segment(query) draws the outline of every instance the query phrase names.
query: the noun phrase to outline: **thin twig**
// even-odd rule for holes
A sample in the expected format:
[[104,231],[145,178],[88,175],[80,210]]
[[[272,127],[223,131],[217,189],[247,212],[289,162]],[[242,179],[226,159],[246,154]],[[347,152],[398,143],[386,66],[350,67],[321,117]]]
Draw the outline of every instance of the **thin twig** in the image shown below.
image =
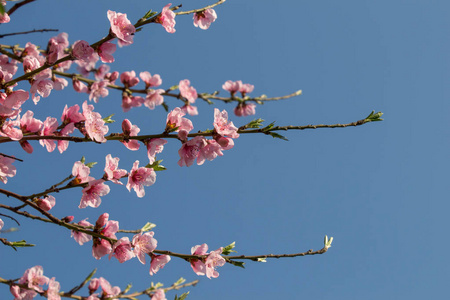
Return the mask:
[[22,32],[18,32],[3,34],[0,35],[0,38],[7,37],[5,36],[10,36],[26,34],[38,32],[43,32],[60,31],[57,29],[37,29],[39,30],[33,29],[35,30],[26,31]]
[[24,0],[24,1],[17,3],[12,7],[11,8],[7,13],[9,15],[10,15],[16,11],[16,10],[22,6],[35,1],[37,0]]
[[177,12],[174,14],[178,15],[182,15],[195,13],[203,11],[207,9],[212,8],[225,2],[227,0],[221,0],[213,4],[200,9],[196,9],[188,11]]

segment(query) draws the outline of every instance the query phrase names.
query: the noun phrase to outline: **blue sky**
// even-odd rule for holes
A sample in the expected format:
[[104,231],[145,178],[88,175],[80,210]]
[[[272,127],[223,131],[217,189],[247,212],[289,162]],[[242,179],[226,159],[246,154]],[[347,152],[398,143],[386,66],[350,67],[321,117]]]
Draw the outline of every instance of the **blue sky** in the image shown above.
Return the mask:
[[[143,266],[136,259],[122,264],[104,257],[99,262],[92,257],[90,245],[78,246],[66,229],[21,219],[20,231],[3,236],[9,240],[25,240],[38,246],[17,251],[1,247],[0,273],[2,278],[18,278],[29,266],[42,265],[47,276],[56,277],[65,292],[77,284],[94,268],[114,285],[124,286],[133,282],[133,289],[140,290],[159,280],[168,286],[181,276],[189,280],[201,279],[199,285],[190,289],[192,299],[270,299],[276,298],[353,299],[419,299],[446,296],[449,260],[444,251],[450,244],[446,236],[449,187],[448,183],[449,115],[450,36],[449,3],[445,1],[285,1],[229,1],[215,9],[219,19],[206,31],[193,27],[191,16],[177,16],[176,34],[169,34],[160,25],[151,24],[135,35],[134,45],[117,50],[111,69],[121,72],[133,70],[160,74],[163,80],[162,88],[167,88],[188,77],[199,93],[220,90],[225,80],[241,80],[255,85],[254,95],[280,96],[302,89],[303,96],[258,106],[256,117],[281,125],[298,125],[346,123],[363,119],[373,110],[384,112],[384,121],[353,128],[308,130],[284,133],[288,142],[261,135],[243,135],[235,141],[234,149],[224,152],[224,156],[200,166],[181,168],[177,165],[179,144],[171,140],[159,157],[168,170],[158,173],[155,185],[146,189],[146,196],[141,200],[121,186],[113,186],[99,208],[77,209],[82,191],[76,190],[56,194],[57,206],[51,211],[57,216],[74,215],[76,222],[87,217],[92,222],[105,211],[125,229],[137,229],[148,221],[156,223],[155,234],[159,249],[188,253],[193,245],[207,243],[212,251],[236,240],[238,254],[294,253],[323,247],[323,235],[334,236],[333,245],[325,255],[274,260],[265,263],[247,262],[245,270],[228,265],[219,269],[219,279],[197,277],[186,262],[175,258],[155,276],[148,275],[149,265]],[[82,39],[92,43],[107,35],[109,24],[106,14],[108,9],[124,13],[134,22],[150,9],[158,11],[168,2],[148,1],[40,1],[25,6],[15,13],[10,24],[2,25],[2,33],[42,28],[55,28],[68,33],[70,43]],[[2,144],[1,152],[15,155],[26,161],[16,165],[19,173],[3,187],[22,194],[32,194],[50,186],[70,174],[73,163],[84,155],[87,161],[97,161],[99,165],[90,172],[97,178],[102,177],[105,155],[120,156],[120,166],[129,170],[135,160],[147,161],[145,150],[131,152],[120,144],[71,144],[64,154],[48,153],[35,142],[33,155],[26,154],[18,144]],[[142,133],[157,133],[163,130],[166,114],[160,106],[152,112],[144,107],[122,113],[120,92],[112,91],[94,107],[104,116],[115,113],[110,132],[120,132],[120,121],[127,118],[140,127]],[[42,119],[49,115],[59,118],[65,104],[82,104],[88,97],[68,89],[60,92],[55,91],[36,106],[30,101],[24,105]],[[213,107],[229,110],[233,123],[240,127],[253,117],[240,118],[231,114],[235,104],[209,105],[197,99],[200,115],[191,118],[195,130],[212,129]],[[1,44],[24,44],[29,41],[44,47],[52,33],[2,39]],[[185,10],[202,7],[213,1],[191,1],[182,4]],[[0,288],[2,298],[11,298],[7,286]],[[176,100],[167,99],[170,108],[177,106]],[[3,197],[2,203],[12,203],[13,199]],[[5,229],[14,225],[7,218]]]

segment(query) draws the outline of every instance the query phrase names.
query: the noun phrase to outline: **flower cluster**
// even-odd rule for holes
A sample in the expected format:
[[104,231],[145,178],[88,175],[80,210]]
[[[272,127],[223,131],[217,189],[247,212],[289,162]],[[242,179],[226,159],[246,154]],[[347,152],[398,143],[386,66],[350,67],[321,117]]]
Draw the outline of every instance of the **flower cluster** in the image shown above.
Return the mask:
[[[236,92],[240,92],[243,98],[245,98],[247,93],[253,92],[254,86],[250,84],[244,84],[239,80],[235,82],[228,80],[222,86],[222,88],[230,93],[232,98],[235,97]],[[246,103],[246,101],[240,101],[238,105],[234,110],[235,115],[240,116],[247,116],[255,114],[255,109],[256,105],[252,103]]]
[[207,276],[209,278],[216,278],[220,275],[215,269],[224,265],[226,261],[220,254],[222,253],[223,249],[222,247],[208,254],[207,252],[208,248],[208,244],[201,244],[203,245],[198,245],[191,248],[191,255],[206,256],[201,259],[191,259],[190,262],[192,268],[197,275]]
[[45,290],[48,300],[60,300],[61,298],[59,294],[60,286],[59,282],[55,281],[54,277],[50,279],[43,275],[43,268],[40,266],[35,266],[25,271],[22,277],[18,280],[18,284],[26,286],[28,288],[23,288],[17,285],[11,285],[10,291],[13,296],[17,299],[31,299],[35,297],[39,293],[45,292],[42,286],[47,285],[49,289]]

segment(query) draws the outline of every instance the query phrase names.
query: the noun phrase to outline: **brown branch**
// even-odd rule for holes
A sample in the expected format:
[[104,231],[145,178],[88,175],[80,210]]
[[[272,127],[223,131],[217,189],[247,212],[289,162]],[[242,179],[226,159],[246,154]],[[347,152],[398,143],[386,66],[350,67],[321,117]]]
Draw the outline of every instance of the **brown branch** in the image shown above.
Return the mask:
[[12,7],[11,8],[7,13],[9,15],[10,15],[16,11],[16,10],[22,6],[35,1],[37,0],[24,0],[24,1],[17,3]]
[[188,11],[184,11],[175,13],[177,15],[191,14],[194,13],[203,11],[207,9],[212,8],[218,5],[222,4],[227,0],[221,0],[213,4],[200,9],[197,9]]
[[58,31],[58,29],[39,29],[37,30],[35,29],[33,30],[21,32],[18,32],[3,34],[0,35],[0,38],[5,38],[3,37],[10,36],[19,35],[32,33],[39,32],[47,32]]

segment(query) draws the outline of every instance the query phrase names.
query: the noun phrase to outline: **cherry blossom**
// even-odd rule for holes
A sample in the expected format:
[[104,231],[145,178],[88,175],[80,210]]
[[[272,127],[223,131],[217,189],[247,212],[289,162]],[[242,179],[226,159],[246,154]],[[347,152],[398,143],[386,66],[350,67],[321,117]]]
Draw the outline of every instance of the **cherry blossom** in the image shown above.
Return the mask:
[[122,97],[122,104],[121,106],[124,112],[130,111],[129,110],[133,107],[141,107],[144,102],[144,98],[143,98],[139,96],[134,96],[130,97],[129,95],[125,93],[126,95]]
[[167,264],[171,259],[172,258],[168,255],[151,255],[152,260],[151,261],[150,272],[149,270],[150,275],[154,275],[155,274]]
[[179,88],[181,96],[183,97],[191,103],[194,103],[198,96],[195,88],[190,86],[190,81],[187,79],[183,80],[182,79],[179,83]]
[[228,122],[228,113],[224,110],[220,113],[219,109],[215,108],[214,113],[214,127],[217,133],[222,136],[227,136],[233,138],[237,138],[240,136],[237,132],[238,128],[234,126],[233,122]]
[[223,150],[222,146],[214,140],[205,140],[206,143],[207,144],[200,148],[199,154],[198,152],[197,163],[198,165],[202,165],[206,159],[210,161],[214,159],[218,156],[223,156],[223,154],[221,150]]
[[88,86],[84,83],[75,78],[72,81],[73,87],[76,92],[83,93],[88,93],[89,91],[89,90]]
[[168,33],[175,33],[175,28],[174,28],[176,23],[175,18],[175,13],[171,10],[169,9],[172,4],[173,3],[170,3],[163,7],[163,8],[160,14],[157,19],[157,22],[161,24]]
[[111,32],[118,38],[118,42],[119,46],[124,46],[129,45],[133,43],[133,37],[136,30],[135,28],[128,19],[126,14],[119,13],[113,12],[115,11],[108,10],[107,15],[111,25]]
[[142,198],[145,194],[144,186],[150,186],[154,184],[156,180],[156,175],[155,171],[151,168],[142,167],[138,168],[139,164],[139,160],[136,160],[130,173],[128,177],[127,190],[131,191],[132,187],[136,193],[138,197]]
[[0,135],[9,137],[11,140],[15,140],[17,141],[22,139],[23,135],[22,131],[18,128],[20,125],[20,121],[16,119],[17,120],[12,120],[4,121],[4,122],[1,128]]
[[78,162],[75,162],[73,167],[72,170],[72,175],[76,178],[71,181],[75,184],[78,184],[88,182],[94,180],[94,178],[89,176],[90,172],[90,168],[80,161],[76,161]]
[[42,285],[48,284],[49,280],[49,278],[43,275],[43,268],[40,266],[36,266],[26,270],[23,275],[19,280],[18,283],[21,284],[26,284],[28,288],[38,292],[43,292]]
[[186,114],[178,107],[177,107],[169,113],[166,120],[166,131],[177,131],[175,132],[185,131],[186,133],[190,132],[193,128],[192,122],[188,119],[182,117]]
[[[32,100],[36,105],[39,101],[41,96],[45,98],[49,96],[51,92],[51,91],[54,87],[54,84],[52,80],[48,79],[48,78],[52,77],[45,71],[43,71],[35,78],[31,86],[30,91],[32,95]],[[51,73],[51,69],[47,69],[47,70]],[[39,96],[36,95],[37,92]]]
[[90,181],[88,182],[88,186],[83,189],[82,192],[82,197],[80,203],[79,208],[85,208],[88,206],[94,207],[94,208],[98,207],[101,203],[101,198],[99,197],[106,195],[110,192],[110,189],[108,185],[104,184],[104,180],[102,179],[98,179],[100,180],[96,180]]
[[165,293],[163,289],[157,289],[154,293],[152,297],[151,296],[151,300],[167,300],[167,299],[165,295]]
[[111,257],[115,257],[120,261],[118,262],[122,263],[136,256],[132,250],[131,251],[132,246],[130,242],[128,237],[124,237],[120,239],[113,245],[113,248],[111,254],[110,252],[109,259],[111,259]]
[[104,170],[106,175],[106,179],[111,181],[117,184],[123,185],[123,183],[119,181],[121,178],[127,175],[127,171],[123,169],[118,169],[118,163],[120,159],[118,157],[112,158],[111,154],[106,155],[106,163],[105,168]]
[[147,154],[149,159],[149,163],[152,164],[156,161],[156,154],[162,152],[164,148],[164,145],[167,144],[167,140],[162,139],[158,138],[154,138],[156,139],[151,139],[147,141],[146,142],[147,150]]
[[126,88],[132,87],[138,84],[140,80],[136,76],[135,71],[131,71],[127,72],[123,72],[120,76],[120,79],[123,84],[124,84]]
[[82,113],[79,112],[80,108],[78,104],[75,105],[68,108],[67,105],[65,105],[61,119],[64,124],[75,123],[77,123],[85,120],[85,118]]
[[178,162],[179,167],[185,166],[190,167],[193,163],[198,157],[201,148],[205,146],[205,138],[202,136],[197,136],[192,139],[184,143],[178,152],[180,159]]
[[[104,212],[98,219],[95,225],[94,231],[100,231],[100,234],[104,236],[109,238],[116,239],[115,233],[119,230],[119,223],[116,221],[109,220],[109,214]],[[95,259],[99,259],[105,255],[111,253],[112,249],[111,244],[107,240],[98,238],[93,238],[93,244],[92,253]]]
[[204,30],[208,29],[213,22],[217,19],[217,15],[215,11],[214,10],[209,8],[203,11],[195,13],[193,17],[194,21],[194,26],[200,28]]
[[130,121],[126,118],[122,123],[123,134],[125,138],[125,140],[120,142],[123,144],[130,150],[134,150],[132,151],[138,150],[140,146],[139,141],[135,140],[127,140],[128,137],[133,136],[137,136],[140,131],[140,128],[136,125],[132,125]]
[[47,297],[48,300],[60,300],[61,298],[59,294],[60,287],[60,283],[56,281],[55,282],[55,277],[52,277],[49,282],[48,284]]
[[87,135],[93,140],[100,142],[106,142],[105,136],[109,129],[105,122],[101,117],[99,113],[93,111],[94,108],[93,105],[88,105],[86,100],[83,104],[83,115],[86,119],[85,123],[85,127]]
[[191,251],[192,255],[199,255],[197,256],[209,255],[205,258],[201,259],[191,259],[191,266],[194,271],[197,275],[205,275],[209,278],[216,278],[220,275],[216,270],[216,268],[224,265],[226,261],[220,254],[222,253],[223,249],[222,247],[208,254],[207,252],[208,248],[207,244],[203,244],[192,247]]
[[14,160],[13,158],[6,157],[0,154],[0,179],[3,183],[7,184],[7,177],[12,177],[16,175],[16,167],[11,164],[15,161]]
[[114,57],[111,55],[116,51],[116,47],[117,48],[115,44],[107,42],[103,43],[102,43],[97,50],[101,60],[104,63],[110,63],[114,62]]
[[74,43],[72,47],[72,55],[76,58],[80,60],[89,61],[91,57],[95,50],[89,45],[89,43],[83,40],[79,40],[75,42]]
[[186,103],[182,108],[181,106],[181,111],[192,116],[197,115],[198,115],[198,110],[196,106],[193,106],[188,103]]
[[[82,245],[87,242],[91,240],[92,240],[92,236],[88,234],[81,232],[72,230],[71,233],[71,235],[79,245]],[[77,223],[79,226],[88,227],[92,226],[94,225],[90,223],[85,219]]]
[[159,89],[155,90],[150,89],[147,91],[147,95],[143,103],[145,106],[152,110],[156,108],[155,107],[163,104],[164,100],[163,96],[161,94],[165,92],[163,89]]
[[121,292],[121,289],[117,286],[112,287],[110,283],[105,279],[102,277],[100,277],[99,280],[100,285],[102,288],[102,298],[108,298],[116,296]]
[[[54,134],[58,127],[58,122],[56,118],[48,117],[46,117],[48,118],[44,121],[43,126],[39,134],[42,136],[50,136]],[[42,146],[46,148],[48,152],[53,152],[56,147],[55,140],[44,139],[43,140],[39,140],[39,142]]]
[[146,88],[147,89],[151,87],[156,87],[162,84],[162,80],[160,77],[160,75],[156,74],[152,76],[148,71],[144,71],[146,72],[141,72],[139,75],[140,78],[145,82]]
[[256,105],[252,103],[247,103],[243,102],[245,103],[239,103],[237,107],[234,110],[235,115],[238,116],[248,116],[253,115],[257,112],[255,111]]
[[[60,136],[68,136],[75,130],[75,126],[74,123],[69,123],[58,133],[55,135]],[[59,152],[62,153],[67,149],[69,145],[69,141],[65,140],[58,140],[57,143],[57,147]]]
[[68,81],[66,79],[58,77],[53,77],[52,79],[53,85],[53,89],[58,90],[63,90],[67,85],[68,87]]
[[97,81],[93,83],[90,87],[90,91],[89,100],[93,100],[96,104],[101,96],[103,98],[109,95],[109,92],[107,88],[108,82],[105,80],[100,80],[102,81]]
[[[3,228],[4,224],[4,223],[0,218],[0,230]],[[145,260],[144,261],[145,263]]]
[[233,95],[240,90],[240,89],[242,85],[242,81],[238,80],[239,81],[234,82],[230,80],[227,80],[222,86],[223,89],[230,92]]
[[48,211],[55,206],[55,199],[53,196],[49,195],[48,196],[42,199],[41,198],[37,199],[36,203],[42,210],[47,211]]
[[134,253],[139,260],[142,264],[145,264],[145,255],[155,250],[157,246],[157,240],[153,238],[154,234],[153,230],[152,232],[140,233],[135,235],[132,240],[132,243],[134,247]]

